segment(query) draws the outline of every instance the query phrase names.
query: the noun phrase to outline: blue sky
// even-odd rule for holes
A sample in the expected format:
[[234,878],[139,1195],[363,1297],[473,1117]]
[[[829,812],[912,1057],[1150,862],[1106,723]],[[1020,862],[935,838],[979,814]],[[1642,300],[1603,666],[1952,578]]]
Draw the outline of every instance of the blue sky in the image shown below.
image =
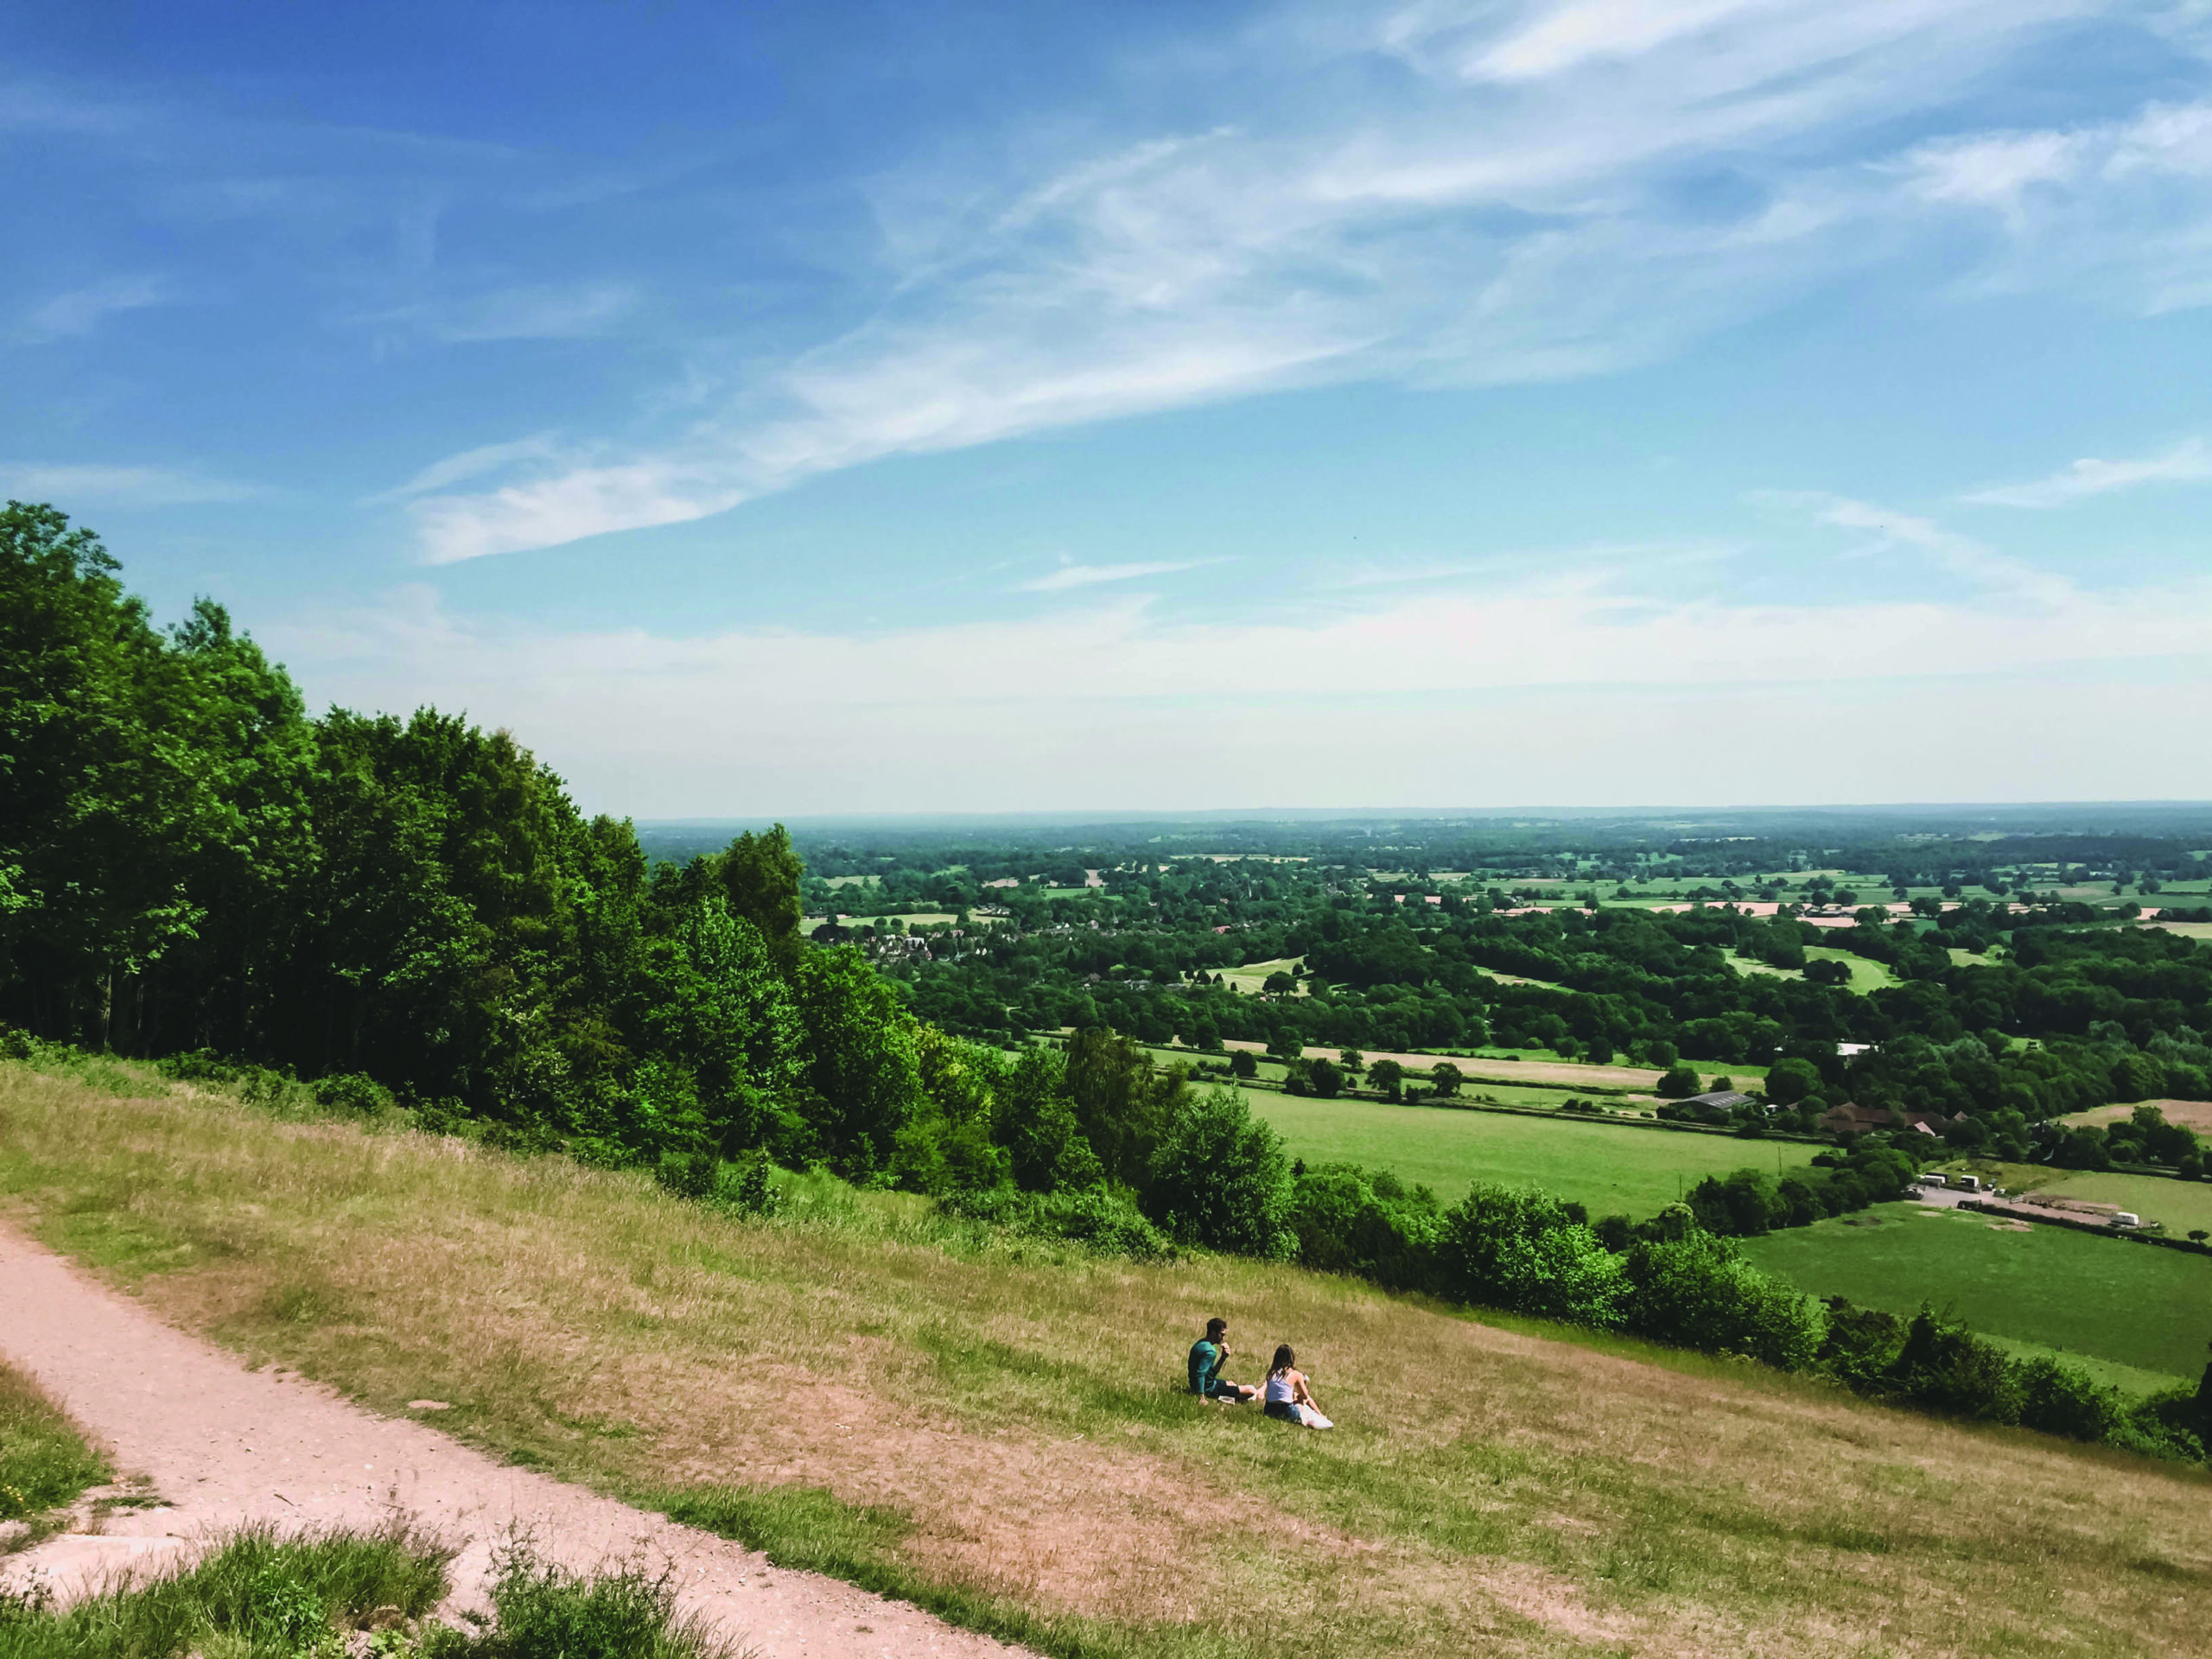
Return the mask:
[[529,741],[592,807],[646,817],[855,811],[2207,797],[2212,782],[2212,6],[2035,0],[1414,0],[1376,5],[878,6],[103,4],[13,9],[0,97],[10,236],[0,269],[0,486],[98,526],[164,615],[210,591],[279,654],[317,703],[462,708]]

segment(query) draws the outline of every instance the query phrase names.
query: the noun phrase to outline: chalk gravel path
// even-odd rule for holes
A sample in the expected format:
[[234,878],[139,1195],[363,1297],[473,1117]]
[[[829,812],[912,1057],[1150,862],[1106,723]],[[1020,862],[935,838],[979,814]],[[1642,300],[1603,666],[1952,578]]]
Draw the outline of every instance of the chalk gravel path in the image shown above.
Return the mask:
[[283,1371],[248,1371],[232,1357],[161,1322],[131,1300],[90,1279],[56,1255],[0,1227],[0,1355],[35,1376],[105,1446],[121,1476],[149,1479],[162,1506],[112,1512],[94,1532],[68,1532],[0,1561],[0,1587],[20,1588],[40,1575],[64,1603],[124,1573],[185,1558],[245,1522],[272,1522],[284,1530],[324,1526],[373,1528],[399,1511],[461,1549],[448,1610],[483,1609],[493,1551],[514,1528],[527,1531],[540,1558],[581,1573],[625,1562],[675,1573],[679,1608],[761,1659],[827,1655],[944,1659],[1002,1659],[1025,1651],[945,1624],[922,1611],[816,1574],[781,1570],[743,1547],[523,1468],[505,1466],[416,1421],[381,1418],[312,1382]]

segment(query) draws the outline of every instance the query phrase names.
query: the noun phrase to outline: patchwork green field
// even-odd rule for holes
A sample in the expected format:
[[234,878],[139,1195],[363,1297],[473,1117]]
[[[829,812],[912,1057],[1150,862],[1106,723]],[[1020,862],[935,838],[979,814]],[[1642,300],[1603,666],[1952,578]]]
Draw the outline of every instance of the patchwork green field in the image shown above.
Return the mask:
[[2183,1380],[2201,1374],[2212,1336],[2212,1259],[2052,1225],[2009,1230],[1977,1213],[1901,1204],[1744,1242],[1747,1255],[1760,1267],[1817,1294],[1839,1294],[1864,1305],[1909,1314],[1924,1302],[1951,1310],[1978,1331]]
[[1427,1185],[1448,1203],[1478,1179],[1537,1185],[1586,1206],[1592,1217],[1621,1212],[1638,1220],[1656,1212],[1702,1178],[1750,1166],[1787,1170],[1807,1165],[1815,1147],[1802,1142],[1758,1141],[1561,1117],[1555,1120],[1366,1100],[1318,1100],[1255,1091],[1251,1097],[1254,1112],[1273,1123],[1293,1154],[1310,1162],[1348,1161],[1394,1171],[1404,1180]]

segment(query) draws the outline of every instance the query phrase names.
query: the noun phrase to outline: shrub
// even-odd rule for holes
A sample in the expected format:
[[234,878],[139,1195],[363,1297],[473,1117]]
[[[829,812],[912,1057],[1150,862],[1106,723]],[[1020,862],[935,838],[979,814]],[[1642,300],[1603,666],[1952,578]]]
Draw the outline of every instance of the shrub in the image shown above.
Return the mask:
[[1479,1183],[1446,1215],[1437,1248],[1440,1278],[1447,1293],[1465,1301],[1603,1328],[1618,1325],[1624,1285],[1619,1260],[1604,1249],[1588,1226],[1571,1222],[1557,1199],[1539,1189],[1516,1189],[1493,1183]]
[[2099,1387],[2088,1376],[2047,1356],[2023,1362],[2015,1367],[2015,1381],[2019,1397],[2018,1421],[2024,1427],[2083,1441],[2096,1442],[2107,1440],[2123,1416],[2116,1392]]
[[654,1170],[657,1184],[681,1198],[696,1200],[708,1198],[715,1194],[721,1173],[721,1161],[713,1153],[700,1150],[664,1153]]
[[2005,1355],[1995,1346],[1973,1336],[1961,1323],[1937,1316],[1925,1304],[1906,1327],[1903,1345],[1882,1380],[1890,1391],[1929,1409],[1961,1417],[2009,1423],[2021,1421],[2022,1386]]
[[1395,1175],[1347,1164],[1331,1164],[1298,1173],[1288,1223],[1298,1241],[1298,1260],[1315,1270],[1353,1273],[1393,1288],[1432,1288],[1437,1277],[1435,1247],[1443,1228],[1440,1207],[1427,1187],[1407,1190]]
[[1817,1368],[1859,1394],[1879,1395],[1885,1390],[1885,1377],[1904,1344],[1904,1321],[1883,1310],[1857,1307],[1841,1297],[1826,1298],[1827,1327],[1815,1362]]
[[1173,1241],[1144,1216],[1125,1195],[1101,1189],[1035,1195],[1002,1188],[990,1192],[951,1193],[938,1201],[941,1209],[950,1215],[984,1222],[1030,1236],[1071,1240],[1099,1254],[1145,1261],[1166,1260],[1176,1254]]
[[1148,1164],[1145,1211],[1177,1238],[1217,1249],[1269,1259],[1286,1259],[1296,1251],[1296,1237],[1288,1229],[1292,1180],[1280,1137],[1268,1123],[1253,1119],[1243,1095],[1217,1087],[1182,1102]]
[[323,1077],[314,1085],[316,1102],[326,1108],[372,1116],[392,1110],[397,1103],[391,1091],[365,1075],[356,1073],[342,1073]]
[[751,1216],[772,1217],[781,1210],[781,1194],[772,1180],[770,1160],[763,1154],[755,1154],[732,1169],[727,1166],[720,1171],[715,1196],[733,1209]]
[[1743,1260],[1734,1246],[1699,1229],[1675,1240],[1639,1242],[1628,1252],[1624,1268],[1629,1287],[1624,1320],[1627,1330],[1654,1340],[1704,1351],[1744,1354],[1783,1370],[1803,1370],[1815,1361],[1827,1330],[1821,1306],[1802,1294],[1768,1277]]

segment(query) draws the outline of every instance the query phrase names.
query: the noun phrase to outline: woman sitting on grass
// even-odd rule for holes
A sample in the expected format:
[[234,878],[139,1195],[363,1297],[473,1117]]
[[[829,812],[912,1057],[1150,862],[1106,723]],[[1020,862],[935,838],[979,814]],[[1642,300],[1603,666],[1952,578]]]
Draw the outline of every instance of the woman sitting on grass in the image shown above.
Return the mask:
[[1322,1414],[1312,1395],[1306,1376],[1295,1369],[1294,1351],[1287,1344],[1277,1347],[1265,1385],[1263,1409],[1266,1414],[1311,1428],[1327,1429],[1334,1427],[1332,1421]]

